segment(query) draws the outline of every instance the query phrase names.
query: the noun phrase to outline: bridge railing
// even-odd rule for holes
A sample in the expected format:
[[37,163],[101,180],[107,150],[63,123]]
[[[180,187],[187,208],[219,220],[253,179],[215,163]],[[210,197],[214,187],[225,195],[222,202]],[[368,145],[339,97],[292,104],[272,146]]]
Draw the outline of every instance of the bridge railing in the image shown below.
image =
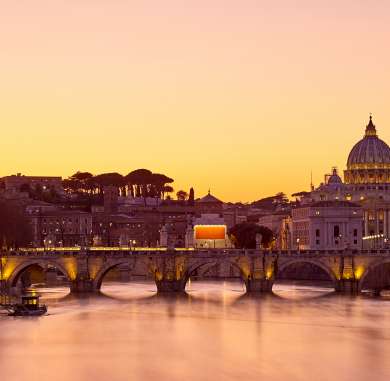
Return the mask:
[[76,247],[27,248],[22,248],[15,250],[10,250],[1,252],[1,256],[48,256],[53,255],[76,256],[81,253],[93,256],[98,256],[102,254],[107,255],[137,255],[152,254],[161,255],[165,253],[170,254],[176,253],[183,255],[224,255],[228,256],[235,255],[254,255],[258,254],[265,255],[292,256],[323,256],[346,255],[350,256],[367,255],[390,255],[390,250],[386,249],[342,250],[344,249],[334,250],[269,250],[247,249],[223,248],[219,249],[209,248],[184,248],[144,247],[88,247],[90,246],[82,247],[78,246]]

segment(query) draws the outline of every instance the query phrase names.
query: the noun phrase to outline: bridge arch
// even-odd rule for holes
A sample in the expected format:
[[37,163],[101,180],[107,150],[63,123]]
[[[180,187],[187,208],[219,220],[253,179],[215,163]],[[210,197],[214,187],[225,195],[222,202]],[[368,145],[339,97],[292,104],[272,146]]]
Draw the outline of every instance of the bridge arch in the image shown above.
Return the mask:
[[[373,275],[377,270],[386,270],[386,265],[390,266],[390,257],[385,259],[380,259],[371,263],[366,269],[360,278],[358,287],[360,292],[364,288],[365,282],[369,281],[369,277]],[[379,292],[385,288],[390,286],[390,269],[388,269],[387,279],[384,277],[378,277],[368,285],[368,289],[372,289],[377,292]]]
[[286,261],[282,261],[281,263],[278,263],[278,267],[277,274],[274,274],[273,279],[273,284],[277,279],[279,274],[281,273],[289,267],[299,264],[309,264],[319,268],[325,273],[326,273],[333,285],[336,291],[337,287],[338,279],[332,268],[324,263],[322,261],[310,258],[293,258],[295,259],[290,259]]
[[102,283],[107,273],[113,269],[122,265],[130,265],[130,269],[131,271],[134,267],[134,263],[130,263],[128,260],[124,259],[119,259],[114,261],[110,261],[110,262],[101,267],[94,277],[93,282],[93,289],[97,291],[99,291],[101,288]]
[[67,270],[64,266],[56,261],[44,260],[30,260],[24,261],[17,266],[15,268],[10,275],[8,279],[8,283],[10,287],[15,287],[17,282],[24,271],[33,266],[38,266],[44,269],[48,264],[60,270],[69,282],[71,280]]
[[185,272],[183,279],[184,289],[187,283],[190,278],[197,270],[202,269],[209,269],[219,264],[227,264],[235,268],[239,271],[241,281],[244,283],[247,289],[247,278],[239,264],[234,261],[227,259],[223,259],[217,258],[219,259],[213,259],[199,260],[189,266]]

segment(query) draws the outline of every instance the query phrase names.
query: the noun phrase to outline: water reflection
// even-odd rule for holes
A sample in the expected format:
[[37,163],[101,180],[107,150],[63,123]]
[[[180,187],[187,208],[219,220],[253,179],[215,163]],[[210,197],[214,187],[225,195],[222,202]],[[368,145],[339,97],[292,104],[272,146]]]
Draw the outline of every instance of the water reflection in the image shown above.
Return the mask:
[[387,380],[390,376],[390,365],[386,360],[390,354],[390,301],[385,298],[347,297],[336,294],[326,286],[314,287],[306,284],[278,284],[274,294],[258,295],[246,295],[240,282],[192,282],[185,293],[178,295],[156,295],[153,284],[142,282],[120,283],[105,283],[100,294],[84,297],[67,294],[67,288],[41,289],[42,301],[49,306],[50,315],[36,319],[16,319],[0,315],[0,367],[3,380],[30,380],[140,380],[236,380],[242,378],[249,381],[262,379],[271,380],[333,380]]

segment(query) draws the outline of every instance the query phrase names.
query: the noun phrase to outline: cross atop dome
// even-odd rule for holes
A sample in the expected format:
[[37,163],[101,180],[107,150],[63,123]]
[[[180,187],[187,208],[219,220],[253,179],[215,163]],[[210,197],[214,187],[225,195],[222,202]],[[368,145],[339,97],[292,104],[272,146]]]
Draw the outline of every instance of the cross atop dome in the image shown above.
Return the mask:
[[372,121],[372,115],[370,112],[369,122],[367,126],[366,127],[365,136],[375,136],[377,135],[376,130],[376,128]]

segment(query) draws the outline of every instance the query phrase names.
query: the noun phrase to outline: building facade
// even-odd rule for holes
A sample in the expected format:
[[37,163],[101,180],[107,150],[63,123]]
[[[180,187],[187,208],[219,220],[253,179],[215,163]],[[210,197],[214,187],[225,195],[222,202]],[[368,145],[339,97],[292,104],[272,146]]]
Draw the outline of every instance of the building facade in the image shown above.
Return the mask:
[[34,241],[34,245],[40,247],[65,247],[90,245],[92,238],[92,214],[82,211],[60,210],[50,210],[34,209],[29,216],[31,220],[32,224]]
[[26,176],[20,173],[13,175],[7,176],[0,178],[0,186],[6,190],[10,190],[21,191],[21,187],[25,186],[35,190],[38,187],[42,189],[43,191],[53,189],[61,194],[63,192],[62,181],[62,177],[44,176]]
[[320,201],[309,204],[303,205],[292,210],[292,248],[299,250],[323,250],[344,249],[348,248],[353,249],[360,249],[362,244],[362,223],[363,213],[360,205],[347,201]]

